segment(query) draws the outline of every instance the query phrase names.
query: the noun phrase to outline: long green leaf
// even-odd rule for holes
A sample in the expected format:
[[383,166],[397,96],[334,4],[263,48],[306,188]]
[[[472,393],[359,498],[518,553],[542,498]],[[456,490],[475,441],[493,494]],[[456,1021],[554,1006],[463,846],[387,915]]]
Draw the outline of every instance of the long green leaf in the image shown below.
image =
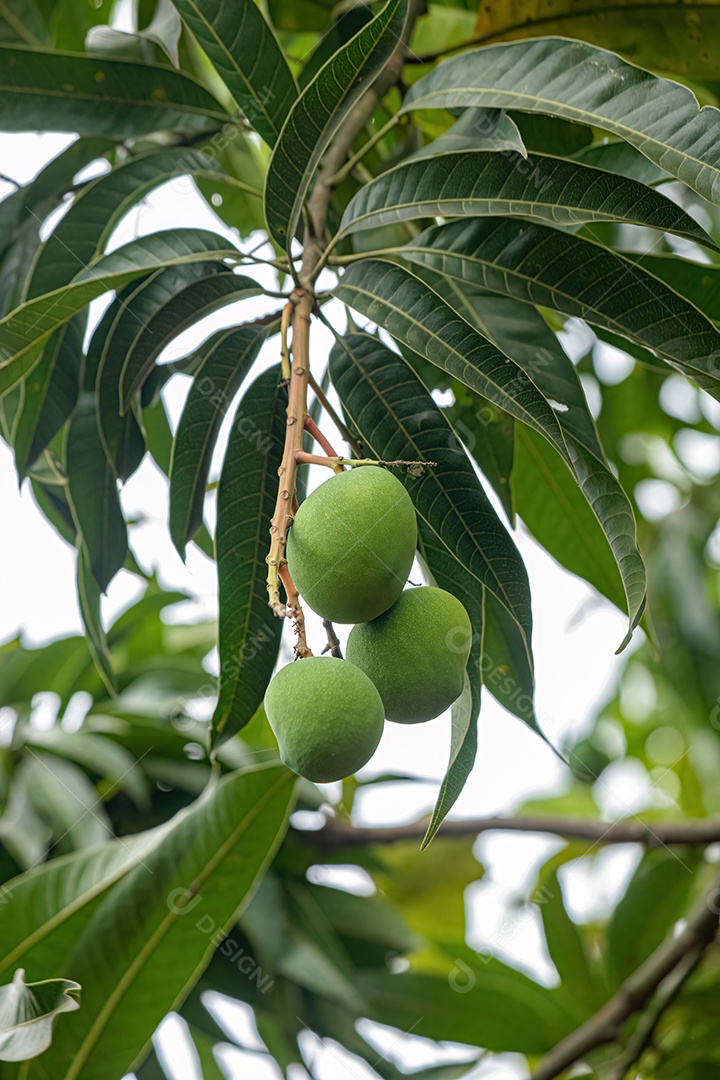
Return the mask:
[[142,274],[160,267],[216,258],[237,258],[239,252],[222,237],[204,230],[178,229],[153,234],[131,242],[92,264],[69,284],[28,302],[17,308],[0,321],[0,393],[7,391],[38,362],[42,354],[42,345],[51,333],[94,299],[110,289],[119,289]]
[[419,218],[510,215],[533,218],[560,225],[574,225],[597,221],[616,221],[649,227],[715,246],[708,234],[682,209],[657,191],[633,180],[559,158],[535,154],[523,158],[518,154],[501,154],[479,150],[442,153],[425,160],[402,163],[363,186],[351,200],[343,214],[339,235]]
[[32,299],[70,282],[103,252],[106,242],[123,216],[152,190],[173,177],[218,171],[212,159],[201,151],[173,148],[148,153],[129,160],[82,188],[70,207],[38,252],[25,299]]
[[144,290],[128,301],[125,313],[112,332],[105,361],[119,376],[120,406],[123,412],[127,410],[134,394],[142,386],[161,352],[171,340],[193,323],[230,303],[258,294],[261,290],[258,284],[245,275],[236,274],[222,262],[185,265],[158,272]]
[[538,388],[515,362],[475,329],[426,284],[407,270],[393,263],[369,259],[356,262],[344,273],[334,292],[337,297],[379,325],[419,354],[457,378],[507,412],[541,433],[567,458],[567,451],[553,410]]
[[22,408],[16,425],[14,445],[16,466],[20,477],[24,476],[70,416],[79,395],[84,320],[78,317],[56,330],[46,346],[41,360],[25,381]]
[[479,150],[506,151],[514,151],[525,158],[527,154],[521,135],[513,119],[500,110],[486,109],[466,109],[450,128],[409,156],[408,160],[416,161],[451,152]]
[[275,35],[253,0],[176,0],[176,7],[211,60],[247,119],[270,146],[274,146],[286,117],[297,96],[296,83]]
[[628,259],[593,242],[545,226],[500,218],[493,220],[462,221],[430,229],[401,249],[404,256],[442,273],[532,304],[553,308],[608,329],[653,350],[716,396],[720,394],[717,357],[720,352],[720,334],[697,308]]
[[266,327],[249,327],[217,332],[200,350],[202,359],[186,402],[174,440],[170,469],[170,532],[178,552],[184,558],[185,546],[201,526],[206,487],[217,435],[223,420],[232,406],[236,393],[258,355],[267,334]]
[[279,386],[281,375],[279,367],[273,367],[257,379],[244,396],[235,419],[225,458],[218,491],[216,546],[220,598],[219,647],[220,675],[217,707],[211,723],[211,740],[215,748],[246,725],[260,705],[276,661],[282,629],[281,622],[268,607],[265,581],[267,573],[265,555],[269,542],[267,531],[277,495],[278,475],[285,435],[285,409],[287,392]]
[[[624,602],[611,552],[621,576],[629,618],[629,631],[620,648],[625,646],[644,609],[646,584],[644,565],[636,544],[636,527],[631,504],[608,463],[575,368],[537,309],[511,298],[486,293],[474,286],[443,277],[438,284],[436,273],[423,268],[425,278],[464,315],[522,366],[547,398],[564,406],[556,413],[573,466],[572,475],[562,468],[550,447],[540,446],[531,432],[525,432],[523,460],[515,463],[513,490],[523,498],[521,515],[532,532],[562,564],[586,577],[621,608]],[[568,513],[581,531],[582,542],[573,542],[567,531]],[[597,523],[601,526],[612,552],[607,550],[598,532]]]
[[178,1007],[209,961],[217,945],[217,934],[227,931],[249,899],[283,835],[291,805],[294,778],[288,770],[275,766],[230,774],[218,782],[187,812],[181,813],[153,851],[115,886],[94,914],[66,966],[83,986],[84,1006],[62,1031],[58,1030],[51,1049],[37,1063],[37,1076],[55,1080],[107,1080],[108,1075],[125,1075],[142,1056],[155,1028],[166,1013]]
[[645,156],[712,202],[720,202],[720,148],[717,140],[718,110],[710,105],[700,109],[693,93],[682,85],[655,76],[624,61],[611,52],[577,41],[548,37],[465,52],[442,63],[412,86],[403,104],[403,111],[423,108],[462,107],[488,107],[551,114],[615,133],[642,152]]
[[317,164],[340,123],[371,83],[398,43],[406,17],[407,0],[387,0],[385,7],[324,65],[303,91],[287,117],[269,164],[265,192],[265,210],[269,231],[278,244],[289,248],[295,236],[303,204]]
[[97,670],[109,694],[114,695],[117,690],[117,683],[111,660],[106,636],[101,617],[101,593],[100,586],[93,573],[90,552],[80,536],[77,554],[77,584],[78,602],[88,647]]
[[228,121],[228,115],[217,101],[193,79],[165,67],[89,57],[56,51],[0,46],[0,130],[11,132],[33,130],[74,131],[81,135],[102,136],[121,139],[159,130],[196,132]]
[[106,459],[97,424],[95,396],[91,394],[82,394],[70,424],[67,442],[68,490],[77,524],[86,544],[93,575],[103,592],[124,562],[128,551],[127,531],[120,503],[115,474]]

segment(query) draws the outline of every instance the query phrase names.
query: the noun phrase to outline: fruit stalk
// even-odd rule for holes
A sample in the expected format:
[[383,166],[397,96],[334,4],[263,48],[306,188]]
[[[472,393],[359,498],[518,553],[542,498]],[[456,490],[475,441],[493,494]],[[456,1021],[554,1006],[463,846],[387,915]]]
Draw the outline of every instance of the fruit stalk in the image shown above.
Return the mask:
[[293,629],[296,635],[296,643],[294,647],[296,659],[308,658],[313,654],[307,643],[304,612],[300,603],[298,591],[291,577],[287,563],[283,563],[279,569],[279,575],[286,593],[287,601],[286,609],[288,614],[292,613],[293,620]]
[[305,422],[305,429],[321,447],[330,459],[335,459],[337,464],[332,466],[336,473],[344,471],[344,466],[339,463],[340,459],[332,445],[320,430],[312,419],[308,415]]
[[359,458],[345,458],[332,453],[327,456],[316,455],[303,451],[297,451],[295,457],[298,464],[310,464],[322,465],[332,468],[336,473],[343,471],[344,467],[364,466],[397,467],[406,466],[410,472],[419,475],[427,467],[435,466],[437,462],[401,460],[387,461],[379,459]]
[[296,454],[302,450],[302,440],[306,417],[306,408],[309,367],[309,340],[310,320],[313,307],[313,295],[311,289],[298,286],[291,299],[293,304],[292,321],[292,361],[288,399],[285,443],[282,461],[278,471],[279,481],[277,501],[270,528],[271,540],[270,550],[267,557],[268,570],[267,585],[269,604],[278,617],[293,617],[297,622],[297,609],[292,605],[283,605],[280,594],[280,571],[285,562],[285,547],[288,529],[292,521],[297,472],[297,461]]

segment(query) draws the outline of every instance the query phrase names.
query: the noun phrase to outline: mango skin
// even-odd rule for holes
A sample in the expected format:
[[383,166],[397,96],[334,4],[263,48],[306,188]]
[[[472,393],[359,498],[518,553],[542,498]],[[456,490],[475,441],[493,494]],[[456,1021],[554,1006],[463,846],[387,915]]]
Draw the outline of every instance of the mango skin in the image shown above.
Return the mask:
[[321,783],[343,779],[355,772],[368,762],[378,746],[384,728],[384,709],[379,693],[369,678],[354,665],[338,658],[312,657],[296,661],[281,669],[271,681],[265,696],[265,711],[279,745],[281,759],[286,766],[312,782]]
[[408,578],[417,546],[417,520],[412,502],[401,482],[383,467],[363,466],[336,475],[321,484],[299,507],[288,536],[286,553],[290,573],[299,592],[309,606],[321,617],[339,623],[361,623],[376,618],[397,600]]
[[354,627],[349,636],[346,651],[347,659],[365,672],[377,687],[384,704],[386,720],[409,724],[426,722],[446,710],[460,695],[463,689],[465,670],[471,646],[472,626],[464,605],[449,592],[433,586],[406,589],[393,607],[372,622]]

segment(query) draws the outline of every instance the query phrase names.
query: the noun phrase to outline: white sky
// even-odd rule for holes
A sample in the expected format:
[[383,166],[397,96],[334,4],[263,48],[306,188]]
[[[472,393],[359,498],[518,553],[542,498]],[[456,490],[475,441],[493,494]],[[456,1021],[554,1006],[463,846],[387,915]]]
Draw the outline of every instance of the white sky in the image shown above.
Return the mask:
[[[625,617],[584,583],[564,572],[522,531],[514,535],[529,571],[533,596],[538,714],[549,737],[557,744],[586,727],[596,707],[609,692],[625,660],[613,654],[624,634]],[[4,524],[0,534],[0,564],[5,572],[0,589],[0,643],[22,632],[28,642],[38,643],[81,629],[74,584],[74,555],[37,510],[26,482],[19,491],[11,452],[0,444],[0,501]],[[555,974],[544,950],[537,914],[515,916],[508,927],[508,904],[527,887],[538,867],[561,844],[548,838],[494,833],[479,838],[476,850],[487,871],[483,881],[472,887],[467,898],[471,945],[477,948],[493,947],[498,955],[549,983]],[[478,761],[452,816],[510,814],[525,798],[561,791],[568,781],[567,771],[537,737],[486,695],[481,716]],[[450,733],[448,714],[420,727],[388,724],[379,748],[363,775],[397,771],[415,774],[428,782],[373,785],[357,800],[357,821],[364,824],[405,823],[430,810],[447,760]],[[166,526],[167,483],[156,467],[147,459],[122,493],[126,513],[144,519],[130,528],[131,541],[143,567],[156,569],[165,587],[180,587],[193,594],[193,614],[213,614],[217,608],[214,565],[195,549],[185,567],[171,544]],[[156,229],[184,226],[211,228],[238,241],[197,194],[193,184],[181,178],[154,192],[122,222],[112,241],[113,247]],[[569,906],[577,919],[591,919],[604,911],[620,890],[638,855],[633,849],[605,851],[595,862],[572,867],[564,878]],[[220,1003],[223,1017],[247,1051],[229,1050],[221,1056],[228,1076],[256,1080],[275,1080],[281,1073],[261,1052],[262,1045],[245,1008]],[[25,183],[71,140],[69,136],[0,135],[0,171]],[[647,807],[652,783],[642,769],[620,766],[604,776],[597,800],[609,816],[621,816]],[[279,302],[260,298],[226,308],[177,340],[163,359],[182,356],[214,330],[277,308]],[[308,1033],[304,1050],[321,1080],[358,1080],[371,1075],[364,1064],[335,1047],[323,1047]],[[426,1040],[384,1032],[376,1025],[378,1050],[414,1069],[438,1059]],[[180,1021],[168,1019],[157,1042],[171,1061],[173,1080],[194,1080],[198,1075]],[[103,610],[109,620],[138,596],[137,580],[123,571],[111,585]],[[472,1077],[508,1080],[526,1075],[521,1058],[508,1054],[476,1068]],[[165,394],[172,421],[176,423],[190,380],[176,375]],[[362,877],[327,869],[321,879],[344,887],[363,888]],[[329,332],[321,326],[314,327],[314,361],[327,349]],[[321,621],[309,615],[310,645],[323,642]],[[228,416],[214,464],[217,473],[227,437]],[[277,338],[263,353],[266,363],[277,361]],[[330,422],[321,425],[331,440],[338,440]],[[0,197],[11,190],[0,183]]]

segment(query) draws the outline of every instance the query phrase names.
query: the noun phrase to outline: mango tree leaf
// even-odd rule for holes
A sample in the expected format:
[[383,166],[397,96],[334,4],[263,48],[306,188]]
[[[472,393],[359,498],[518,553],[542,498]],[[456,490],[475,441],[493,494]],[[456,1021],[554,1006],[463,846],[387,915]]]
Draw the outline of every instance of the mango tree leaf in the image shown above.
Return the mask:
[[242,399],[233,426],[224,461],[218,492],[216,543],[220,605],[219,638],[219,680],[218,701],[211,725],[211,742],[215,748],[246,725],[260,706],[276,661],[283,625],[267,604],[265,554],[269,544],[268,524],[272,516],[278,488],[277,471],[281,461],[286,427],[284,413],[288,394],[280,386],[281,370],[275,365],[255,381]]
[[191,809],[177,816],[159,844],[111,890],[93,915],[67,964],[83,987],[84,1002],[73,1023],[57,1033],[51,1048],[37,1064],[38,1076],[63,1080],[99,1080],[108,1076],[108,1069],[123,1075],[141,1060],[155,1028],[166,1013],[178,1007],[209,961],[217,945],[217,934],[228,930],[249,899],[282,838],[291,806],[294,776],[279,765],[234,773],[217,782]]
[[103,803],[98,796],[97,790],[84,771],[71,762],[28,748],[20,767],[32,803],[41,818],[48,821],[52,829],[53,839],[62,849],[70,846],[77,849],[102,844],[112,837],[112,827]]
[[567,458],[567,451],[554,413],[549,403],[528,376],[515,362],[475,329],[418,277],[394,263],[365,258],[352,264],[333,291],[338,298],[384,328],[396,338],[506,411],[541,433]]
[[107,461],[100,437],[97,424],[95,396],[91,394],[82,394],[71,421],[67,441],[67,460],[68,488],[74,516],[85,543],[92,573],[103,593],[117,571],[122,567],[128,551],[127,532],[119,498],[115,473]]
[[685,297],[709,319],[716,323],[720,323],[720,267],[687,261],[674,255],[645,255],[641,257],[628,253],[626,257],[641,264],[643,269],[661,280],[676,292]]
[[582,1023],[604,1003],[605,995],[602,983],[587,951],[580,928],[571,919],[567,911],[557,873],[552,871],[535,894],[540,911],[548,950],[551,959],[560,977],[563,991],[569,1003],[575,1003],[578,1009],[578,1023]]
[[156,233],[136,240],[97,260],[70,283],[20,306],[0,320],[0,393],[7,391],[40,361],[42,345],[54,330],[84,308],[89,302],[110,289],[118,289],[145,273],[159,267],[218,258],[237,258],[239,253],[222,237],[204,230],[179,229]]
[[185,546],[201,526],[206,487],[217,435],[223,420],[232,406],[235,396],[257,357],[267,335],[266,327],[247,326],[218,332],[200,349],[201,359],[175,435],[170,468],[170,532],[178,552],[184,558]]
[[3,73],[0,89],[0,130],[11,132],[33,130],[74,131],[81,135],[101,136],[122,139],[160,130],[198,132],[228,121],[228,115],[212,95],[191,78],[165,67],[41,50],[0,45],[0,69]]
[[106,361],[112,371],[119,373],[120,408],[123,412],[128,409],[133,396],[143,384],[160,354],[170,341],[194,322],[230,303],[259,294],[261,290],[257,283],[245,275],[234,273],[231,268],[220,262],[183,265],[159,272],[147,283],[147,287],[128,301],[125,313],[114,329],[108,342]]
[[535,218],[557,225],[574,225],[597,221],[616,221],[649,227],[715,246],[708,234],[682,209],[655,190],[633,180],[559,158],[533,154],[524,158],[515,153],[503,154],[478,150],[441,153],[420,161],[404,162],[364,185],[351,200],[342,217],[338,236],[420,218],[506,215]]
[[653,350],[715,396],[720,395],[720,334],[698,309],[628,259],[593,242],[546,226],[500,218],[492,220],[461,221],[430,229],[401,249],[403,256],[445,274],[526,302],[556,309],[612,331]]
[[90,554],[85,542],[80,538],[77,553],[77,583],[78,603],[89,650],[96,668],[108,692],[113,696],[117,690],[117,684],[111,661],[107,640],[101,617],[101,590],[92,570]]
[[466,109],[450,128],[409,156],[408,161],[416,161],[449,152],[470,151],[474,150],[515,151],[523,157],[528,155],[515,121],[501,110],[487,109]]
[[269,231],[278,244],[288,249],[295,236],[305,198],[318,162],[340,123],[371,83],[395,48],[402,33],[407,9],[407,0],[388,0],[382,10],[339,51],[333,55],[305,88],[288,115],[269,163],[265,191],[265,210]]
[[[628,607],[629,631],[620,648],[626,645],[645,608],[646,572],[636,542],[636,527],[631,504],[608,463],[575,368],[541,315],[534,308],[512,299],[489,294],[472,285],[452,288],[449,278],[436,285],[437,274],[430,272],[429,284],[455,304],[459,291],[464,300],[457,310],[521,365],[548,399],[561,405],[556,414],[573,466],[573,474],[566,473],[551,450],[524,427],[518,430],[518,457],[513,472],[513,492],[518,498],[518,509],[531,531],[564,566],[566,555],[574,565],[568,567],[590,580],[620,608]],[[609,552],[597,530],[598,522],[611,548]],[[571,517],[579,531],[575,539],[568,525]],[[623,588],[618,590],[618,570]]]
[[286,117],[297,96],[296,83],[275,35],[253,0],[212,0],[201,3],[197,0],[176,0],[176,7],[198,41],[207,54],[249,122],[270,146],[274,146]]
[[23,477],[69,418],[79,395],[84,323],[83,317],[77,317],[55,331],[47,344],[40,362],[25,380],[22,408],[16,424],[14,441],[15,461],[19,476]]
[[702,857],[695,853],[683,850],[681,858],[668,848],[658,848],[645,854],[614,911],[608,927],[606,963],[612,987],[615,987],[636,970],[672,931],[673,926],[686,912],[695,888],[695,872],[702,863]]
[[0,987],[0,1060],[10,1062],[25,1061],[45,1051],[52,1041],[53,1022],[60,1013],[74,1011],[80,1007],[81,986],[77,982],[66,979],[50,979],[35,983],[24,983],[24,969],[18,969],[14,974],[12,982]]
[[148,153],[129,160],[89,183],[78,193],[68,211],[58,223],[38,252],[25,299],[32,299],[70,282],[103,252],[107,241],[123,216],[152,190],[169,180],[181,176],[216,172],[217,167],[209,156],[198,150],[173,148]]
[[712,51],[703,48],[703,40],[713,40],[720,31],[720,12],[714,0],[699,5],[695,10],[698,22],[688,21],[686,12],[672,0],[656,0],[638,8],[632,0],[606,0],[600,9],[592,4],[582,5],[573,0],[555,0],[550,10],[541,0],[531,0],[520,8],[504,5],[478,8],[475,41],[512,40],[516,38],[529,38],[550,33],[612,48],[632,58],[635,63],[647,68],[680,74],[695,80],[717,79],[720,75],[720,67]]
[[618,140],[585,146],[573,154],[574,159],[590,166],[619,174],[638,181],[642,184],[654,184],[673,179],[668,173],[652,162],[633,146],[626,142]]
[[483,643],[481,666],[484,684],[488,692],[507,710],[542,736],[534,705],[535,682],[532,658],[528,654],[524,639],[515,622],[495,597],[486,591],[484,604]]
[[423,108],[462,107],[488,107],[551,114],[615,133],[641,151],[644,155],[710,201],[720,202],[720,151],[715,136],[719,111],[710,105],[700,109],[693,93],[681,84],[657,77],[624,61],[611,52],[581,42],[549,37],[469,51],[446,60],[410,88],[401,111]]

